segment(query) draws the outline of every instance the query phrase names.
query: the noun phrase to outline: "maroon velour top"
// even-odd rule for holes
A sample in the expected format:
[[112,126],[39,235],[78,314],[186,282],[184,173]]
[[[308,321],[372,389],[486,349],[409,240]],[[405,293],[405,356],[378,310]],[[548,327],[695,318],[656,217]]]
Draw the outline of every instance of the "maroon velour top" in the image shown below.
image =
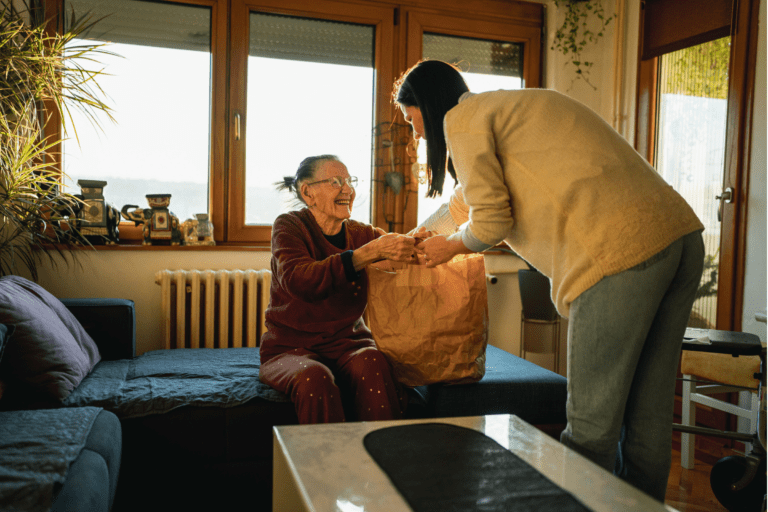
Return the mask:
[[345,251],[356,249],[380,236],[372,226],[352,220],[346,220],[346,243],[344,249],[337,248],[326,239],[310,210],[304,209],[280,215],[275,221],[272,230],[271,286],[269,306],[266,310],[266,330],[261,339],[260,354],[262,363],[281,353],[302,347],[332,360],[354,348],[376,347],[371,334],[362,318],[367,302],[368,279],[365,270],[359,273],[360,278],[350,281],[347,277],[341,255]]

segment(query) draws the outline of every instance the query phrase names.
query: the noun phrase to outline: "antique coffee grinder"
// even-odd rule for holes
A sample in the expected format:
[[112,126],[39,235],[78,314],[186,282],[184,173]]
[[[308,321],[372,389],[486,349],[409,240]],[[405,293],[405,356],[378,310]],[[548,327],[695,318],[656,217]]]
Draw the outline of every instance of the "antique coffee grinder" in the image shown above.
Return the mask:
[[103,190],[107,183],[106,181],[81,179],[77,182],[81,189],[81,194],[74,195],[82,200],[82,205],[77,211],[75,217],[75,226],[79,232],[83,236],[92,244],[116,244],[119,239],[119,232],[118,227],[120,215],[117,209],[104,201]]

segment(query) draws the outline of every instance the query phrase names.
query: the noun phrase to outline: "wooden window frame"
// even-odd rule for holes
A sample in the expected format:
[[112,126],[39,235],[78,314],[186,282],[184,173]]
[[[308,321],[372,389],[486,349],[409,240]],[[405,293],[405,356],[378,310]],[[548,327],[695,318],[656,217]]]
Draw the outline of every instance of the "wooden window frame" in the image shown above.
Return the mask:
[[[209,135],[211,141],[209,159],[209,210],[212,215],[214,231],[223,229],[223,220],[216,213],[213,207],[223,196],[221,188],[224,180],[226,166],[225,133],[217,127],[225,127],[228,55],[227,49],[229,9],[229,0],[163,0],[167,3],[183,5],[206,7],[211,8],[211,115]],[[46,18],[52,20],[55,26],[53,30],[62,30],[64,23],[62,14],[64,10],[64,0],[43,0]],[[141,227],[137,227],[133,222],[122,221],[119,227],[121,244],[140,244],[143,237]],[[58,140],[62,139],[61,117],[54,104],[50,104],[46,110],[50,116],[46,125],[46,135],[53,136]],[[61,169],[61,143],[52,148],[51,156]],[[217,242],[222,238],[216,238]]]
[[[443,35],[519,43],[524,44],[523,57],[523,78],[525,87],[536,88],[541,86],[542,76],[542,37],[545,13],[542,4],[521,3],[503,13],[498,13],[492,17],[485,15],[487,11],[475,11],[473,16],[468,15],[467,10],[460,12],[445,11],[437,13],[422,6],[403,8],[403,15],[406,28],[403,32],[402,44],[405,48],[405,60],[403,71],[416,64],[423,56],[423,33],[433,33]],[[394,220],[393,224],[406,232],[416,227],[418,223],[418,202],[408,200],[408,195],[418,196],[418,182],[411,180],[407,194],[395,195],[385,189],[382,194],[382,206],[393,213]],[[376,224],[382,226],[387,226],[383,207],[377,211]],[[402,113],[398,111],[396,122],[404,123]],[[379,175],[375,178],[382,183],[384,177]],[[407,162],[407,154],[401,157]]]
[[[250,11],[372,25],[375,29],[375,91],[374,126],[384,122],[404,122],[401,113],[391,103],[392,86],[397,76],[421,58],[421,31],[484,39],[524,42],[524,78],[526,87],[539,87],[541,83],[543,31],[545,14],[544,6],[538,3],[501,0],[403,0],[396,2],[385,0],[326,0],[319,2],[308,0],[163,0],[168,3],[209,7],[211,11],[211,48],[212,60],[209,189],[209,209],[214,227],[214,236],[218,245],[268,247],[271,236],[271,225],[245,225],[245,187],[245,140],[247,56],[248,22]],[[405,202],[405,193],[396,198],[388,188],[380,171],[372,174],[371,211],[372,224],[386,228],[390,224],[384,220],[385,207],[397,212],[395,231],[405,232],[416,226],[417,201]],[[120,222],[121,245],[141,244],[141,230],[131,222]],[[47,18],[55,21],[55,29],[61,29],[63,0],[42,0]],[[61,137],[60,118],[53,114],[47,127],[48,136]],[[235,141],[235,115],[240,115],[241,141]],[[390,158],[377,148],[373,158]],[[412,195],[418,195],[418,183],[411,183]],[[60,148],[55,148],[55,158],[60,166]]]
[[[228,188],[229,201],[216,203],[216,207],[224,209],[218,216],[226,215],[227,221],[227,240],[236,243],[269,243],[271,236],[271,225],[245,225],[245,160],[246,120],[247,46],[241,43],[249,40],[248,20],[250,12],[258,12],[362,24],[374,27],[374,52],[375,90],[374,125],[382,119],[392,118],[392,108],[389,101],[389,89],[393,80],[392,71],[395,8],[391,6],[361,5],[330,0],[319,3],[310,3],[303,0],[233,0],[231,63],[229,142],[231,169]],[[233,126],[235,115],[241,115],[241,140],[236,140]],[[374,212],[376,207],[375,183],[371,201]],[[241,41],[237,47],[235,41]]]

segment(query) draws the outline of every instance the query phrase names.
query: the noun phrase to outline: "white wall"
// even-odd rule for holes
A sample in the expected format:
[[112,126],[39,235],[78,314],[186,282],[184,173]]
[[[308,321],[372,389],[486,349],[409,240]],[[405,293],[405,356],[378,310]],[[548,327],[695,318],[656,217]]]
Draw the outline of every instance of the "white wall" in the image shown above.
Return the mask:
[[547,26],[544,87],[560,91],[583,103],[599,114],[630,142],[634,141],[634,120],[640,5],[639,0],[602,0],[606,16],[616,15],[607,28],[602,38],[588,46],[582,55],[583,60],[595,62],[589,74],[590,85],[584,80],[576,78],[575,68],[570,62],[571,58],[551,49],[555,31],[561,24],[565,15],[554,6],[553,0],[533,0],[545,5],[547,12],[546,20]]
[[[39,282],[54,295],[61,298],[110,297],[129,299],[135,301],[137,320],[137,354],[162,348],[160,287],[155,282],[155,272],[166,269],[176,270],[181,269],[262,269],[269,268],[270,253],[266,251],[201,251],[181,248],[177,250],[142,250],[128,250],[76,251],[76,262],[69,261],[65,264],[60,260],[56,267],[46,264],[41,268]],[[519,339],[521,307],[515,271],[527,266],[517,257],[488,255],[486,259],[486,272],[497,276],[498,284],[488,285],[490,320],[494,344],[515,354],[519,354]]]
[[753,109],[751,168],[747,215],[747,244],[742,330],[759,335],[762,341],[766,343],[766,324],[755,319],[755,313],[766,313],[766,269],[768,265],[766,258],[768,243],[766,239],[766,170],[768,166],[766,159],[766,96],[768,89],[766,81],[766,1],[761,0],[759,12],[759,45],[756,59],[755,98]]
[[55,269],[48,265],[41,269],[39,283],[59,298],[106,297],[129,299],[135,301],[137,321],[137,354],[162,348],[160,287],[155,282],[155,272],[166,269],[176,270],[183,269],[268,269],[270,253],[266,251],[206,251],[185,249],[171,250],[145,250],[137,247],[132,250],[75,251],[76,264],[68,260],[68,264],[59,263]]

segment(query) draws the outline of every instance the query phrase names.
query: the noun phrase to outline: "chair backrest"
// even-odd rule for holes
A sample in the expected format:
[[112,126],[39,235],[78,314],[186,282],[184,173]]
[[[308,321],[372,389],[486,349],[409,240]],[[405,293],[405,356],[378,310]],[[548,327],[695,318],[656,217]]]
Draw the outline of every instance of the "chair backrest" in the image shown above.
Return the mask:
[[683,350],[681,360],[681,373],[685,375],[692,375],[699,378],[731,386],[737,386],[757,390],[758,380],[754,375],[760,371],[760,356],[746,356],[734,357],[729,354],[724,354]]
[[518,271],[518,279],[524,318],[536,320],[551,321],[557,320],[559,315],[551,299],[551,287],[550,280],[537,270],[527,270],[523,269]]

